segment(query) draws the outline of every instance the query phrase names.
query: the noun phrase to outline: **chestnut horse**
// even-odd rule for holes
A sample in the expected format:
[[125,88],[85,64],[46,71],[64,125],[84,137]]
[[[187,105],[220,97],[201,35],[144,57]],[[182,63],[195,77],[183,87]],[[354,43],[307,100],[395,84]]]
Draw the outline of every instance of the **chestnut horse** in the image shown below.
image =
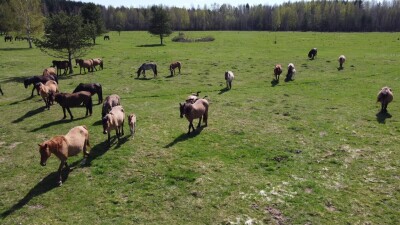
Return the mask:
[[63,110],[64,115],[63,119],[67,118],[66,117],[66,110],[67,110],[70,116],[71,120],[73,119],[72,112],[71,114],[70,108],[75,107],[79,107],[83,104],[86,108],[86,115],[87,117],[89,112],[91,116],[92,114],[92,102],[91,93],[86,91],[79,91],[81,92],[71,93],[73,94],[67,93],[56,93],[54,94],[54,98],[57,103],[59,103]]
[[83,150],[84,160],[88,157],[89,154],[86,147],[90,148],[89,139],[89,134],[86,126],[77,126],[73,128],[65,135],[56,136],[49,140],[45,141],[39,145],[39,151],[41,155],[41,159],[40,163],[42,166],[46,166],[47,159],[51,156],[52,153],[59,158],[60,164],[58,170],[59,180],[58,182],[60,187],[62,184],[62,171],[65,166],[69,171],[69,167],[67,163],[68,156],[74,156],[78,154]]
[[202,118],[204,118],[205,127],[206,125],[207,127],[208,115],[209,102],[205,99],[198,99],[195,103],[191,104],[192,103],[182,103],[184,104],[179,103],[180,105],[180,116],[182,119],[184,115],[185,116],[189,122],[189,129],[187,134],[190,134],[191,127],[194,132],[195,129],[193,125],[193,120],[199,118],[199,122],[197,126],[198,128],[200,127]]

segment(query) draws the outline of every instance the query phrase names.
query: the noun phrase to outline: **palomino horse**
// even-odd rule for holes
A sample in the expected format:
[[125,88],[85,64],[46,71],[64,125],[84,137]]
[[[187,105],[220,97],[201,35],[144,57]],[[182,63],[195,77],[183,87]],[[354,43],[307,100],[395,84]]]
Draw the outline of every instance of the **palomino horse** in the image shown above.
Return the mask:
[[152,70],[154,74],[154,79],[157,75],[157,67],[156,63],[152,62],[148,63],[143,63],[139,68],[137,72],[137,77],[138,79],[141,73],[146,77],[145,74],[145,70],[150,70],[150,69]]
[[209,102],[205,99],[198,99],[195,103],[191,104],[192,103],[182,103],[184,104],[179,103],[180,105],[180,116],[182,119],[184,115],[185,116],[189,122],[189,129],[187,134],[190,134],[191,127],[194,132],[195,129],[193,125],[193,120],[199,118],[199,122],[197,126],[198,128],[200,127],[202,118],[204,118],[205,127],[206,125],[207,127],[208,115]]
[[32,84],[34,85],[33,87],[31,96],[33,97],[33,93],[35,89],[35,85],[37,83],[41,83],[45,84],[47,81],[52,80],[56,81],[58,84],[58,81],[57,76],[49,75],[45,76],[35,76],[28,78],[27,77],[24,81],[24,84],[25,88],[28,88],[29,85]]
[[89,134],[86,126],[77,126],[73,128],[65,135],[56,136],[49,140],[45,141],[39,145],[39,150],[41,157],[40,165],[46,166],[47,159],[51,156],[52,153],[57,156],[60,160],[60,164],[58,170],[59,180],[58,182],[60,187],[62,184],[62,171],[65,166],[69,171],[69,167],[67,163],[68,156],[74,156],[78,154],[83,151],[84,159],[86,159],[89,154],[86,147],[90,148],[89,139]]
[[89,112],[91,116],[92,114],[92,102],[91,93],[86,91],[80,91],[80,92],[69,94],[71,93],[55,93],[54,96],[55,101],[62,107],[64,116],[63,119],[67,118],[66,117],[66,110],[67,110],[70,116],[71,120],[73,119],[73,116],[70,110],[70,108],[75,107],[79,107],[83,104],[86,108],[86,115],[87,117]]
[[175,75],[175,68],[178,68],[179,72],[180,75],[181,71],[181,62],[178,61],[176,62],[171,63],[169,68],[171,73],[171,76]]
[[93,95],[97,93],[98,97],[98,104],[102,103],[103,101],[102,91],[102,87],[100,83],[90,83],[86,84],[80,83],[75,89],[73,92],[74,93],[81,91],[87,91],[91,93],[91,95]]
[[88,72],[93,72],[93,60],[91,59],[84,60],[82,59],[75,59],[76,64],[79,64],[80,68],[80,75],[81,73],[81,69],[84,68],[84,73],[86,73],[86,67],[88,70]]
[[94,58],[93,60],[92,58],[93,63],[93,67],[97,72],[97,70],[96,66],[98,66],[98,64],[103,71],[103,60],[100,58]]

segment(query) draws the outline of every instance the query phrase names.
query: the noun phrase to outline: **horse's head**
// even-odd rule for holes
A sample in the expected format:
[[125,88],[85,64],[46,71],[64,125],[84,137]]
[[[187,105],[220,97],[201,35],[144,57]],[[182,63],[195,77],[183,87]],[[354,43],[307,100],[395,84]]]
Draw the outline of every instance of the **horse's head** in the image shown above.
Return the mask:
[[24,80],[24,85],[26,89],[30,84],[30,80],[31,79],[27,78]]
[[109,114],[108,114],[104,116],[102,120],[103,130],[103,134],[107,134],[108,133],[109,123],[109,117],[108,119]]
[[43,144],[38,144],[39,148],[39,151],[41,156],[40,165],[45,166],[46,166],[47,159],[49,158],[51,154],[48,143],[46,142],[41,143]]
[[181,104],[183,103],[179,103],[180,107],[180,118],[183,118],[184,112],[185,103]]

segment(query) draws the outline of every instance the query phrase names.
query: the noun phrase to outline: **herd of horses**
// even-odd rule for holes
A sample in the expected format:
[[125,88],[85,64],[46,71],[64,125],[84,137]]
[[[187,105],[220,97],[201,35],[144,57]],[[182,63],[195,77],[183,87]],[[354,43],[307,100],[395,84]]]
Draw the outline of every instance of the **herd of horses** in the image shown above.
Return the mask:
[[[119,141],[124,134],[125,111],[121,103],[121,98],[116,94],[108,95],[103,101],[102,85],[98,83],[81,83],[74,89],[72,93],[60,93],[58,89],[58,81],[57,77],[63,68],[66,75],[70,65],[68,61],[53,61],[53,66],[57,68],[56,73],[48,68],[44,70],[43,75],[26,78],[24,81],[25,89],[31,84],[35,85],[31,94],[33,96],[34,88],[41,95],[46,105],[46,108],[50,109],[50,105],[55,101],[62,107],[64,120],[68,111],[71,120],[74,118],[71,112],[70,108],[85,106],[86,110],[85,116],[92,115],[93,108],[92,96],[98,94],[98,104],[102,104],[101,123],[103,127],[103,133],[108,135],[107,141],[110,147],[111,143],[111,131],[115,130],[116,137]],[[86,126],[78,126],[71,129],[66,135],[56,136],[51,139],[39,144],[41,159],[41,165],[45,166],[47,158],[53,153],[60,159],[59,173],[60,177],[58,185],[62,185],[61,172],[64,167],[68,167],[66,160],[70,156],[83,152],[85,159],[89,154],[86,149],[89,147],[89,132]],[[196,130],[193,123],[195,119],[199,119],[197,128],[200,128],[202,121],[206,127],[208,122],[209,103],[206,96],[202,98],[199,97],[199,92],[189,95],[183,103],[179,103],[179,110],[181,118],[185,117],[189,122],[187,135]],[[75,63],[85,70],[86,69],[91,73],[98,66],[103,70],[103,60],[98,58],[96,59],[76,59]],[[378,101],[382,103],[382,112],[387,112],[387,105],[392,101],[393,96],[390,88],[385,87],[378,93]],[[152,70],[155,78],[157,77],[157,64],[153,62],[150,62],[141,64],[137,71],[137,79],[142,75],[146,77],[145,70]],[[136,128],[136,115],[132,113],[127,116],[132,138]],[[226,71],[224,75],[226,83],[226,89],[231,90],[234,76],[233,71]],[[293,80],[296,70],[293,63],[288,63],[286,80]],[[182,63],[178,61],[170,64],[169,69],[171,76],[175,76],[175,71],[177,68],[180,75]],[[283,71],[282,64],[276,64],[273,70],[275,76],[274,80],[279,81],[279,76]],[[317,55],[317,48],[314,48],[309,51],[308,56],[310,60],[314,60]],[[346,59],[343,54],[338,58],[339,64],[339,68],[343,69],[343,65]]]

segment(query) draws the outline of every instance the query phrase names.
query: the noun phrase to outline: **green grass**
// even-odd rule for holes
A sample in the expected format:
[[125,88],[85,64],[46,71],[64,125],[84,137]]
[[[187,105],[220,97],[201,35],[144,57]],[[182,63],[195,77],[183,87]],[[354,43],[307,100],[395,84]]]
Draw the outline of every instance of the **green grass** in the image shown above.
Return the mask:
[[[119,94],[126,113],[134,112],[138,117],[137,133],[133,140],[129,138],[129,128],[125,125],[125,137],[108,148],[100,123],[101,105],[95,105],[93,116],[84,118],[84,108],[73,108],[74,121],[62,120],[61,106],[55,105],[49,110],[43,110],[44,104],[38,95],[30,99],[31,88],[24,89],[22,82],[25,77],[40,74],[42,70],[50,65],[52,58],[35,49],[28,49],[26,42],[0,43],[0,82],[5,95],[0,97],[0,175],[0,224],[225,224],[229,222],[243,224],[250,219],[259,224],[400,224],[399,136],[400,124],[396,94],[400,87],[400,48],[399,33],[337,33],[287,32],[281,33],[259,32],[185,32],[193,38],[211,35],[216,41],[204,43],[176,43],[166,38],[166,46],[156,46],[160,40],[144,32],[121,32],[121,36],[110,32],[110,41],[97,40],[95,48],[87,54],[87,58],[102,57],[105,70],[79,75],[79,68],[75,68],[75,75],[60,78],[60,91],[70,92],[81,82],[98,82],[102,84],[104,95]],[[67,160],[76,167],[68,176],[62,187],[57,187],[56,171],[60,162],[52,155],[46,167],[41,167],[37,144],[56,135],[67,133],[71,127],[83,124],[89,128],[92,156],[86,166],[80,166],[82,155]],[[200,131],[187,137],[188,121],[179,118],[178,103],[183,102],[189,94],[201,90],[201,96],[207,95],[210,102],[209,125]],[[375,102],[378,90],[387,85],[393,89],[396,99],[388,107],[391,117],[376,117],[381,106]],[[285,68],[290,61],[295,64],[297,72],[295,81],[285,83],[282,76],[278,85],[271,84],[274,64],[281,63]],[[149,60],[157,62],[159,69],[159,78],[146,80],[135,79],[137,67]],[[232,90],[224,92],[225,82],[223,76],[225,70],[231,70],[236,74]],[[183,63],[181,75],[169,77],[168,65],[177,59]],[[314,47],[318,47],[318,55],[314,61],[307,60],[307,52]],[[347,59],[343,69],[339,71],[337,59],[343,53]],[[152,78],[152,73],[148,72],[147,77]]]

